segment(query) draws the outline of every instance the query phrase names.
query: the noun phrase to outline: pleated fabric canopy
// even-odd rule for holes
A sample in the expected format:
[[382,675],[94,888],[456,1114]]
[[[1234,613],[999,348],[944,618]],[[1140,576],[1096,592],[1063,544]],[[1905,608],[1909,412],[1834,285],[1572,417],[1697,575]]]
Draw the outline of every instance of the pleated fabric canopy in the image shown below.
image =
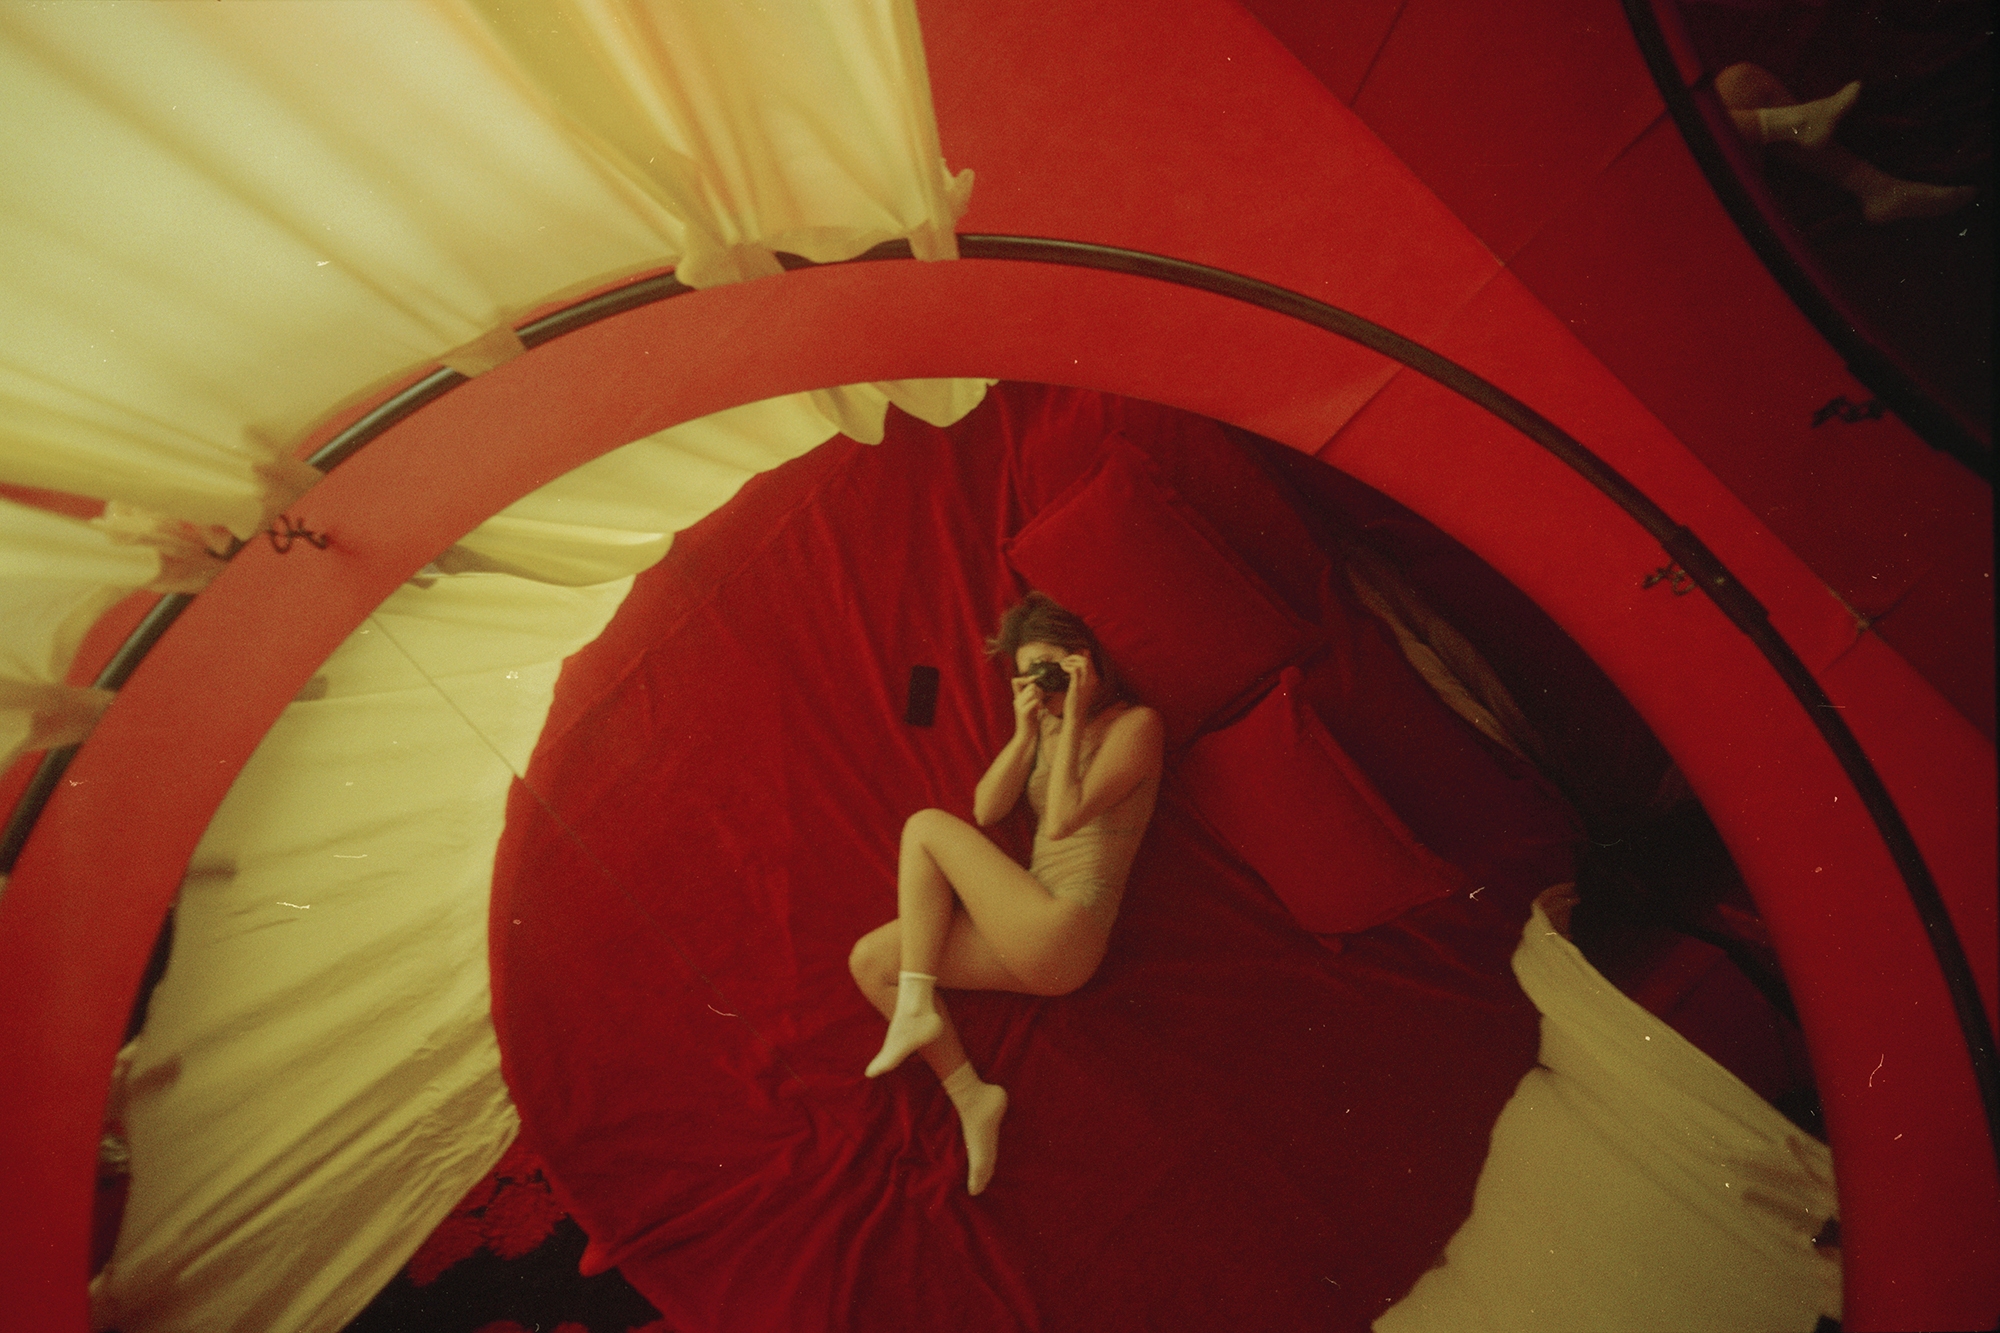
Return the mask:
[[[757,12],[656,4],[391,4],[11,9],[0,32],[0,91],[9,113],[5,352],[0,555],[8,633],[0,658],[0,740],[12,754],[82,739],[110,693],[65,681],[88,627],[131,590],[198,592],[237,538],[253,537],[319,478],[298,447],[330,414],[437,364],[479,375],[524,352],[513,326],[551,304],[647,271],[699,287],[781,272],[775,252],[836,261],[896,238],[927,259],[949,259],[971,177],[951,177],[940,158],[914,13],[900,4],[798,5]],[[751,476],[840,433],[879,440],[889,402],[942,425],[980,401],[976,381],[819,386],[641,437],[440,543],[430,574],[394,592],[323,666],[211,825],[180,892],[176,976],[120,1077],[139,1170],[120,1253],[97,1285],[95,1319],[128,1327],[338,1327],[357,1310],[514,1135],[488,1012],[484,905],[509,782],[532,748],[562,659],[600,631],[639,571]]]
[[[1,742],[27,748],[89,733],[0,900],[6,1056],[44,1095],[8,1101],[0,1127],[26,1162],[1,1249],[21,1306],[52,1328],[83,1325],[88,1194],[103,1095],[133,991],[168,903],[180,893],[190,1010],[154,1012],[130,1073],[133,1141],[164,1144],[100,1306],[140,1327],[219,1327],[209,1300],[260,1326],[326,1327],[494,1160],[513,1128],[485,1025],[482,872],[562,658],[610,617],[625,578],[750,475],[839,431],[868,439],[890,398],[938,423],[963,413],[989,377],[1077,384],[1170,403],[1244,426],[1338,466],[1425,514],[1532,596],[1604,667],[1667,745],[1727,839],[1772,928],[1812,1044],[1842,1194],[1850,1327],[1975,1326],[1995,1316],[1996,1176],[1963,1043],[1922,929],[1855,791],[1768,668],[1714,606],[1642,584],[1661,551],[1611,503],[1511,431],[1392,362],[1261,310],[1122,274],[971,262],[830,267],[777,275],[774,250],[835,261],[894,236],[941,260],[966,197],[939,150],[981,177],[962,229],[1096,242],[1216,266],[1351,309],[1461,360],[1585,439],[1728,560],[1863,742],[1937,877],[1990,1019],[1995,1004],[1992,743],[1951,699],[1828,591],[1870,569],[1829,574],[1705,448],[1701,421],[1671,418],[1674,380],[1627,369],[1648,351],[1583,342],[1531,278],[1562,270],[1563,219],[1480,213],[1509,189],[1451,191],[1421,172],[1425,56],[1467,60],[1451,4],[1356,16],[1329,68],[1356,60],[1350,89],[1307,71],[1245,13],[1201,0],[1138,16],[966,4],[924,14],[885,4],[695,21],[668,4],[385,3],[333,6],[71,6],[6,12],[0,86],[19,134],[9,137],[0,479],[44,508],[4,507],[8,643],[0,647]],[[1601,216],[1569,228],[1569,255],[1642,206],[1620,164],[1650,171],[1713,263],[1737,264],[1629,52],[1591,64],[1590,115],[1560,122],[1526,198],[1587,199]],[[85,630],[123,590],[213,580],[111,707],[64,675]],[[513,328],[578,294],[669,267],[700,291],[526,350]],[[299,460],[434,363],[474,377],[318,482]],[[1852,384],[1826,349],[1791,325],[1751,267],[1729,270],[1805,409]],[[376,903],[417,883],[452,887],[325,950],[301,941],[351,892]],[[1981,503],[1897,438],[1855,466],[1955,502],[1954,533]],[[252,543],[216,577],[204,553],[277,517],[331,539],[324,552]],[[306,1244],[315,1181],[372,1223]],[[1583,48],[1618,22],[1581,2],[1558,26]],[[118,503],[97,529],[47,514],[68,496]],[[495,628],[463,666],[444,653],[471,623]],[[364,1123],[412,1150],[370,1161]],[[168,1166],[219,1112],[209,1154]],[[396,756],[413,733],[456,739]],[[270,1021],[232,1050],[245,1014]]]

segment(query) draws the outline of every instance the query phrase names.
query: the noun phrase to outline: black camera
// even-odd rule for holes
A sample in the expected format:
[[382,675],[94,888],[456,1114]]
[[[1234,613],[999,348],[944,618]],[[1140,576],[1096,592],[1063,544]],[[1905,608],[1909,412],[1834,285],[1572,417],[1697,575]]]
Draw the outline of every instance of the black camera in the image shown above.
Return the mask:
[[1045,659],[1034,664],[1028,673],[1038,688],[1045,694],[1058,694],[1066,692],[1069,687],[1070,679],[1057,660]]

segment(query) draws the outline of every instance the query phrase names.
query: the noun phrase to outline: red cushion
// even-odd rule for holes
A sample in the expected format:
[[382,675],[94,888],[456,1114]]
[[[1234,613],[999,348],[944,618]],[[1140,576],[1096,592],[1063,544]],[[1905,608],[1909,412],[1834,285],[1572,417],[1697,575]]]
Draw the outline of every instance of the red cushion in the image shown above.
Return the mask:
[[1303,926],[1316,933],[1352,933],[1383,924],[1413,907],[1467,886],[1465,874],[1423,846],[1300,698],[1301,673],[1288,668],[1275,689],[1241,721],[1203,737],[1189,750],[1178,771],[1189,798],[1236,853],[1269,884]]
[[1157,479],[1206,522],[1293,612],[1309,620],[1318,612],[1318,589],[1326,561],[1310,530],[1264,462],[1257,438],[1210,420],[1152,402],[1044,385],[1003,384],[993,391],[997,409],[1016,423],[1016,442],[1012,457],[1013,481],[1024,521],[1064,494],[1098,463],[1102,438],[1119,431],[1147,457]]
[[1119,433],[1105,439],[1100,464],[1004,544],[1007,561],[1027,582],[1085,619],[1138,698],[1162,712],[1171,744],[1178,745],[1243,701],[1275,672],[1305,654],[1316,641],[1315,631],[1291,612],[1202,519],[1159,480],[1144,455]]

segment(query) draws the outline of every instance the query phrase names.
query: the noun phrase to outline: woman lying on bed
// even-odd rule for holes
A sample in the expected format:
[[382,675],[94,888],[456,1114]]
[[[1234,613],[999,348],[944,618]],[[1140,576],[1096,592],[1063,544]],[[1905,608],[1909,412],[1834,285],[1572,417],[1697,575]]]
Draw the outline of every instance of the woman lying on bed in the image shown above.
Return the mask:
[[1015,732],[976,786],[973,814],[982,827],[1010,814],[1025,791],[1037,819],[1031,864],[1024,869],[974,826],[940,809],[920,810],[903,826],[898,875],[898,917],[860,939],[849,959],[856,983],[891,1023],[883,1047],[865,1071],[872,1078],[895,1068],[913,1051],[920,1053],[942,1082],[958,1113],[967,1146],[969,1193],[980,1194],[992,1176],[1007,1093],[979,1078],[933,988],[1001,990],[1043,996],[1067,995],[1091,978],[1105,952],[1127,876],[1154,806],[1162,767],[1163,727],[1158,714],[1127,699],[1087,625],[1043,594],[1033,593],[1006,613],[988,651],[1013,665]]

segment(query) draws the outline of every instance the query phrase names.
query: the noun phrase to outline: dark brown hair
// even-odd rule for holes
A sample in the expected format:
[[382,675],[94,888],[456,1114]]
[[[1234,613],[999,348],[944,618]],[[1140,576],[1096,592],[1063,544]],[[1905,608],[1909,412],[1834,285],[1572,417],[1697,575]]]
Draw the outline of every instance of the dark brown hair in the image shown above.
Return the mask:
[[1123,682],[1085,621],[1037,590],[1003,612],[997,634],[985,643],[988,654],[998,659],[1010,678],[1016,672],[1016,652],[1027,643],[1049,643],[1069,653],[1088,652],[1101,690],[1093,714],[1114,701],[1130,701]]

